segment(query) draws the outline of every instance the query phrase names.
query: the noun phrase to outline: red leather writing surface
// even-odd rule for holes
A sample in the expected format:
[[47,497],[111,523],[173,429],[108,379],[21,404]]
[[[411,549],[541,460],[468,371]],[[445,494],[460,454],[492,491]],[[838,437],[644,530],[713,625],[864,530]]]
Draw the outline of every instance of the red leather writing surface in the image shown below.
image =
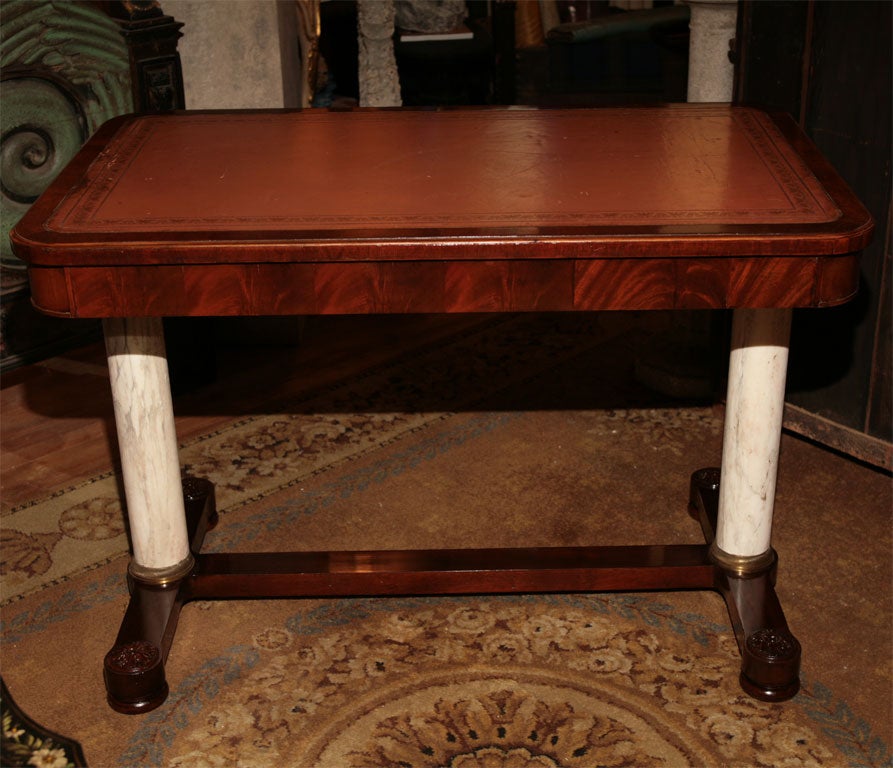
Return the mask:
[[692,114],[684,110],[397,112],[278,114],[198,115],[172,120],[158,115],[128,125],[89,171],[90,194],[72,194],[46,223],[57,232],[123,233],[169,231],[258,230],[351,232],[355,230],[509,228],[516,230],[573,226],[702,225],[830,222],[841,214],[801,159],[789,152],[777,127],[761,113],[709,107]]
[[789,119],[722,105],[677,105],[651,108],[543,110],[525,109],[303,111],[187,113],[119,118],[101,129],[14,229],[15,251],[30,264],[35,304],[49,313],[76,316],[337,312],[539,310],[754,306],[819,306],[847,300],[857,286],[856,253],[868,241],[873,225],[863,207]]

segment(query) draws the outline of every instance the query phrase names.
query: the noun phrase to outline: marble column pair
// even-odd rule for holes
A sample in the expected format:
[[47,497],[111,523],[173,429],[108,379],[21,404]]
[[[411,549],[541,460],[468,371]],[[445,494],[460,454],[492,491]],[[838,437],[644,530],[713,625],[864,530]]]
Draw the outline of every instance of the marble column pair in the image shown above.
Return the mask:
[[[117,430],[133,550],[131,574],[144,581],[162,583],[182,577],[191,567],[177,443],[161,319],[108,319],[104,325]],[[769,550],[784,400],[790,324],[790,310],[737,310],[734,316],[718,518],[714,555],[720,563],[741,571],[764,565]]]

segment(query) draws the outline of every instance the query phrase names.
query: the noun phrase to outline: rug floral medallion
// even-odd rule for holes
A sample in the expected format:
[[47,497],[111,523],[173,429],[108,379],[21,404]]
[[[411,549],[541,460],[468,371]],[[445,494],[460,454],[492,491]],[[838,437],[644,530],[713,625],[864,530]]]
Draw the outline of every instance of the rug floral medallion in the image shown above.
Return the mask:
[[[802,708],[764,704],[743,695],[731,670],[739,664],[734,640],[726,628],[647,597],[566,595],[533,597],[373,599],[330,602],[293,615],[254,634],[249,645],[233,647],[181,683],[165,708],[150,714],[121,757],[120,765],[163,765],[178,768],[254,767],[283,765],[323,768],[594,768],[598,766],[837,766],[851,764],[834,740],[806,716]],[[226,622],[219,605],[207,603],[192,614],[197,622]]]

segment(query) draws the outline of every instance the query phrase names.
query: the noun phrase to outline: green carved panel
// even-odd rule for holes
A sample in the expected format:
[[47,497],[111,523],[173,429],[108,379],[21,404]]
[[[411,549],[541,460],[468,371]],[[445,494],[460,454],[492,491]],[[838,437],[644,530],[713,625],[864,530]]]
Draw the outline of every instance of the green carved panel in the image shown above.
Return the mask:
[[0,249],[4,293],[25,281],[24,266],[12,253],[8,235],[10,229],[97,127],[110,118],[132,110],[131,81],[127,47],[118,24],[93,5],[69,0],[3,0],[0,20],[0,146],[2,194]]

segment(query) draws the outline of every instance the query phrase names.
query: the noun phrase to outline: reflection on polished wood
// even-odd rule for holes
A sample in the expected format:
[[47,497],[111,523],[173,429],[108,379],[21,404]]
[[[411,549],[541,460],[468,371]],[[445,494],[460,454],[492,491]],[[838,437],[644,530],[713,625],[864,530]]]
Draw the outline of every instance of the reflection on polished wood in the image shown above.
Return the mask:
[[198,598],[240,597],[282,597],[537,592],[680,588],[711,588],[714,570],[703,546],[677,545],[673,546],[581,547],[489,549],[212,554],[200,555],[188,588],[190,596]]

